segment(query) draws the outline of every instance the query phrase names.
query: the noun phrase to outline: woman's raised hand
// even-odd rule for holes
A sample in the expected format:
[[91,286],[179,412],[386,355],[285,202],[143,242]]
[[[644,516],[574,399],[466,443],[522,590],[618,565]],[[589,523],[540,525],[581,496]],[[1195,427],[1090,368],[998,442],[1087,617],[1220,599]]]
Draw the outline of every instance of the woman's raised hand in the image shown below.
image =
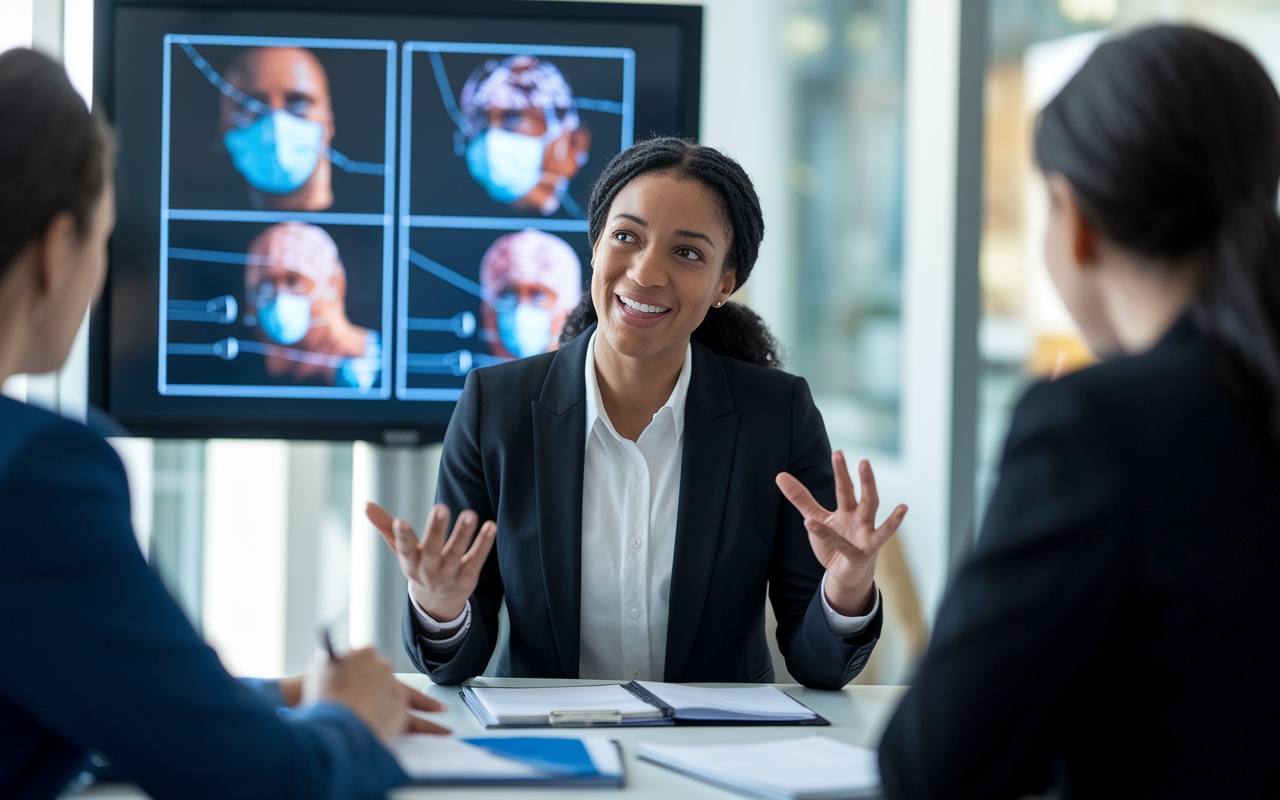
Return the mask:
[[881,526],[875,527],[875,517],[879,502],[873,473],[868,461],[864,460],[858,465],[863,499],[858,501],[843,453],[837,450],[832,457],[838,509],[830,511],[822,507],[796,478],[786,472],[778,474],[776,481],[782,492],[801,514],[815,555],[827,571],[825,591],[827,601],[836,612],[848,616],[865,615],[871,606],[875,563],[879,550],[898,528],[908,510],[905,505],[898,505]]
[[496,538],[496,523],[491,520],[484,523],[476,534],[478,516],[473,510],[465,510],[459,515],[452,534],[447,536],[450,514],[445,505],[437,504],[431,509],[425,535],[421,542],[408,522],[391,516],[385,509],[373,502],[366,505],[366,515],[395,553],[414,600],[432,619],[443,623],[456,619],[465,609],[468,599],[477,586],[478,577]]

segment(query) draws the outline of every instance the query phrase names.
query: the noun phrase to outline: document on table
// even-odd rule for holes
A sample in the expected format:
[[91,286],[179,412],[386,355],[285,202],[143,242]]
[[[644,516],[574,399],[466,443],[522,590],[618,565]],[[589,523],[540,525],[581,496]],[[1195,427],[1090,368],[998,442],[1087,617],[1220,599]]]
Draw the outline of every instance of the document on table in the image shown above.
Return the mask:
[[842,800],[846,798],[869,798],[881,796],[877,751],[850,745],[819,736],[748,744],[714,745],[668,745],[646,742],[638,744],[637,753],[640,758],[737,792],[770,800]]
[[764,685],[747,687],[711,688],[643,681],[633,681],[623,685],[577,686],[546,688],[466,687],[461,694],[466,704],[486,727],[593,726],[598,725],[829,725],[829,722],[775,687]]
[[464,701],[486,727],[507,726],[544,726],[553,724],[552,719],[566,725],[612,724],[670,724],[670,713],[647,702],[621,685],[613,685],[531,688],[466,687],[462,693]]
[[389,749],[401,767],[414,783],[445,785],[512,785],[525,784],[541,786],[623,786],[623,763],[617,742],[598,738],[530,737],[460,739],[450,736],[415,734],[400,737],[390,742]]
[[710,688],[645,681],[635,681],[639,686],[672,709],[677,720],[710,720],[732,722],[759,721],[793,721],[814,720],[817,714],[775,687],[767,685],[741,688]]

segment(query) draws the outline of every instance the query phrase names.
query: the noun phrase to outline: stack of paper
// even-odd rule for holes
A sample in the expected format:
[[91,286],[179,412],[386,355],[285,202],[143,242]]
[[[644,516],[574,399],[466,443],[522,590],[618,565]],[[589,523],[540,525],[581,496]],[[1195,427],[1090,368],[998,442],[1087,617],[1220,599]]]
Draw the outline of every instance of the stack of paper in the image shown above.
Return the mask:
[[676,720],[709,720],[731,722],[744,722],[748,721],[775,722],[812,720],[818,715],[775,687],[766,685],[742,688],[706,688],[646,681],[636,681],[639,686],[674,710]]
[[589,785],[596,786],[622,786],[623,766],[617,743],[605,739],[546,737],[492,738],[459,739],[449,736],[416,734],[400,737],[390,743],[389,750],[414,783],[489,785],[532,784],[544,786]]
[[881,796],[877,751],[845,744],[814,735],[807,738],[736,745],[664,745],[645,742],[637,747],[639,757],[685,774],[744,794],[775,800],[835,800]]

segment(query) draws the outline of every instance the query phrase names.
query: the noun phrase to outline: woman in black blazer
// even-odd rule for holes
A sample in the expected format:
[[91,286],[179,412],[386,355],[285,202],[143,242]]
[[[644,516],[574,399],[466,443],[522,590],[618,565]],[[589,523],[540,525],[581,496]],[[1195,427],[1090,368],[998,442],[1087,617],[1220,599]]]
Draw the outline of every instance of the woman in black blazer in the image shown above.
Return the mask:
[[[508,676],[760,682],[774,677],[764,626],[766,586],[778,620],[777,639],[791,674],[809,687],[840,688],[862,669],[878,637],[883,613],[872,580],[877,549],[895,531],[907,509],[900,507],[877,529],[874,480],[868,465],[861,464],[863,499],[859,504],[841,454],[832,456],[822,421],[803,379],[781,372],[774,339],[753,312],[726,300],[751,272],[764,230],[758,199],[742,167],[717,151],[669,137],[639,143],[610,162],[594,189],[588,213],[594,265],[591,292],[567,322],[559,351],[471,372],[448,429],[439,474],[438,502],[421,543],[408,525],[373,506],[370,517],[396,552],[411,588],[404,615],[404,644],[415,663],[438,683],[456,683],[482,673],[496,645],[499,605],[506,596],[511,623],[509,647],[499,657],[499,674]],[[463,511],[446,543],[449,510]]]
[[1014,415],[996,492],[975,551],[941,606],[933,640],[916,679],[884,735],[879,759],[886,793],[891,798],[1012,798],[1041,793],[1051,785],[1061,797],[1275,797],[1280,693],[1275,673],[1280,656],[1280,226],[1275,206],[1280,173],[1280,98],[1259,61],[1237,45],[1196,28],[1160,26],[1105,43],[1041,114],[1034,144],[1052,201],[1046,251],[1050,274],[1090,344],[1108,362],[1030,389]]

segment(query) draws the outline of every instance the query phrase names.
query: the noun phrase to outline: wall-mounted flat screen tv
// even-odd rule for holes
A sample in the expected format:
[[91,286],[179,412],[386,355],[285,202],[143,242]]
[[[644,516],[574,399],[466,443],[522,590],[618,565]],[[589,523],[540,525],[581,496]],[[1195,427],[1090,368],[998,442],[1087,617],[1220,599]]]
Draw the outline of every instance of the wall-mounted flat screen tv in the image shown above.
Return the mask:
[[439,440],[470,370],[554,349],[562,321],[591,280],[585,211],[593,183],[608,160],[642,136],[698,134],[701,8],[688,6],[535,2],[271,1],[262,3],[98,1],[94,93],[117,131],[117,227],[111,242],[108,286],[91,324],[91,400],[135,435],[201,438],[219,436],[352,439],[405,443]]

